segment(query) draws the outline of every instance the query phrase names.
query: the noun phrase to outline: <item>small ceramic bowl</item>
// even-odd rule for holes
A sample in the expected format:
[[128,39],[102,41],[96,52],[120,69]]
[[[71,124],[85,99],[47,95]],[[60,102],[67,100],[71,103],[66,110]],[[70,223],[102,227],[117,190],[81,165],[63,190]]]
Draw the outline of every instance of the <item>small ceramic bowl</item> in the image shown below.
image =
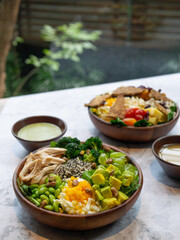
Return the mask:
[[[57,141],[64,135],[67,130],[67,126],[65,122],[62,119],[50,116],[32,116],[20,120],[15,123],[12,127],[12,133],[16,139],[20,142],[25,149],[29,151],[33,151],[44,146],[49,145],[51,141]],[[52,138],[47,140],[39,141],[35,141],[25,140],[17,136],[18,133],[20,129],[27,125],[35,123],[39,123],[40,122],[44,122],[53,124],[59,127],[61,130],[62,131],[60,135],[54,138]]]
[[180,165],[178,165],[168,162],[164,160],[159,156],[159,152],[162,147],[167,144],[171,144],[175,143],[176,144],[180,144],[180,135],[174,135],[172,136],[162,137],[158,139],[153,143],[152,147],[152,151],[160,165],[167,175],[171,177],[178,178],[180,179]]
[[[55,227],[68,230],[87,230],[97,228],[111,223],[115,221],[123,216],[130,210],[137,200],[141,192],[143,184],[143,175],[140,167],[136,161],[135,161],[126,154],[128,158],[130,163],[137,167],[139,178],[139,182],[140,186],[129,198],[129,199],[120,205],[111,209],[102,212],[90,214],[82,215],[74,215],[58,213],[49,211],[42,208],[37,207],[24,197],[19,188],[17,184],[17,179],[21,170],[25,164],[26,158],[22,161],[16,169],[13,176],[13,187],[17,198],[22,206],[37,220],[45,224]],[[121,150],[112,146],[106,144],[102,144],[108,147],[115,151],[121,151]]]
[[119,140],[131,142],[145,142],[152,141],[167,134],[170,130],[171,131],[176,124],[178,120],[179,116],[179,107],[177,107],[177,111],[175,117],[170,121],[166,123],[158,125],[147,127],[136,127],[130,126],[120,127],[113,125],[110,123],[103,120],[91,112],[90,108],[88,108],[88,112],[91,120],[97,129],[105,135],[112,138]]

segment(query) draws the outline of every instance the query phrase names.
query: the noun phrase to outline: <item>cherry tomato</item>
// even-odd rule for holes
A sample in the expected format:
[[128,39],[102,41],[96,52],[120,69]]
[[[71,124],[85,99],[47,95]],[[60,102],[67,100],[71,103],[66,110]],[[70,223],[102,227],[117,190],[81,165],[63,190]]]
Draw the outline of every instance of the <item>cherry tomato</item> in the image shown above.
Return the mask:
[[134,126],[134,124],[136,121],[136,119],[134,118],[126,118],[122,120],[124,121],[123,122],[127,125],[130,126]]
[[131,108],[127,109],[127,110],[125,114],[125,118],[134,118],[135,115],[135,111],[139,109],[140,108]]
[[147,112],[139,108],[130,108],[129,110],[128,108],[125,114],[125,118],[133,118],[137,120],[137,121],[140,120],[144,119],[144,118],[147,114]]

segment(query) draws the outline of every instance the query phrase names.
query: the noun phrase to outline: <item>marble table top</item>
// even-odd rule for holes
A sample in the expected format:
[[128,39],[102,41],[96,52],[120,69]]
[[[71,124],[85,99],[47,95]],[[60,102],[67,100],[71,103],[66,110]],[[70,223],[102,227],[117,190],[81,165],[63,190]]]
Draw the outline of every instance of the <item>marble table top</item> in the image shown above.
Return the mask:
[[[0,239],[3,240],[11,239],[28,240],[60,239],[65,240],[101,239],[116,240],[123,239],[132,240],[180,240],[180,181],[168,177],[163,171],[155,159],[152,153],[151,148],[152,143],[144,143],[132,144],[111,139],[102,135],[94,126],[91,122],[88,116],[87,110],[83,105],[96,95],[104,92],[113,90],[121,85],[125,86],[132,85],[136,86],[143,85],[151,87],[155,89],[160,89],[176,102],[180,105],[180,74],[173,74],[143,79],[112,83],[45,93],[10,98],[6,100],[0,114],[0,183]],[[38,222],[22,208],[15,196],[12,186],[12,176],[16,167],[20,162],[28,153],[14,138],[11,133],[11,128],[14,122],[20,119],[32,115],[51,115],[59,117],[67,121],[68,129],[65,135],[77,137],[82,140],[94,136],[98,136],[105,142],[119,147],[133,157],[141,166],[144,176],[144,185],[140,196],[135,204],[124,217],[109,225],[101,228],[83,232],[67,231],[46,226]],[[169,134],[180,134],[180,125],[179,121],[175,128]],[[2,105],[4,100],[0,100],[0,105]]]

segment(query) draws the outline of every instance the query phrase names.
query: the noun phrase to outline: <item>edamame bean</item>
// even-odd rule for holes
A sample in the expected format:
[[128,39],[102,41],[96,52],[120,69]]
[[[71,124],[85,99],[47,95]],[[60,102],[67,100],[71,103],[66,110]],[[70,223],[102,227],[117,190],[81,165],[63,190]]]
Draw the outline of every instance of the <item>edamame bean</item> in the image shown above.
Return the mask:
[[49,181],[49,177],[46,177],[45,182],[46,185]]
[[41,205],[42,200],[40,198],[36,198],[36,202],[37,200]]
[[41,187],[39,190],[39,194],[41,195],[42,194],[46,191],[47,191],[47,187]]
[[46,184],[42,184],[38,186],[39,189],[43,187],[46,187]]
[[38,188],[38,184],[33,184],[31,185],[30,186],[30,187],[32,190],[36,188]]
[[32,197],[35,198],[36,198],[36,194],[33,194]]
[[50,194],[51,193],[47,190],[46,192],[45,190],[45,195],[49,196]]
[[39,190],[38,188],[35,192],[36,196],[39,196],[40,195]]
[[49,202],[49,198],[45,195],[41,195],[40,198],[42,200],[46,200],[48,204]]
[[59,198],[58,197],[60,194],[61,190],[59,189],[60,188],[56,189],[54,196],[55,194],[55,198]]
[[29,186],[28,186],[24,184],[23,183],[22,187],[25,192],[29,192]]
[[56,201],[54,201],[53,204],[53,209],[55,212],[59,212],[59,203]]
[[50,193],[49,197],[50,202],[52,205],[55,199],[55,196],[51,194]]
[[45,208],[44,209],[51,211],[53,211],[53,206],[51,205],[47,205],[43,207]]
[[62,182],[60,177],[58,175],[54,174],[50,174],[50,177],[54,177],[56,180],[60,180]]
[[49,187],[49,191],[52,195],[53,194],[55,193],[55,189],[51,187]]
[[62,182],[61,180],[57,180],[56,182],[55,189],[58,189]]

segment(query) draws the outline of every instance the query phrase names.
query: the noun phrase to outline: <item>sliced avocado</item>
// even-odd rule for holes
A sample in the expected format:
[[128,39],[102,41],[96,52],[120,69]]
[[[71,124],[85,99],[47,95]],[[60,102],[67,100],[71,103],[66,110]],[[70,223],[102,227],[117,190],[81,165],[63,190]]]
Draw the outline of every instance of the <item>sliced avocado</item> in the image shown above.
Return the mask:
[[100,193],[100,189],[99,185],[95,184],[92,186],[92,189],[93,191],[98,190]]
[[113,197],[110,186],[106,186],[106,187],[101,188],[101,192],[104,198],[112,198]]
[[103,174],[104,178],[107,179],[109,178],[109,172],[102,168],[98,168],[97,171],[96,169],[93,175],[100,173]]
[[102,205],[103,209],[105,208],[108,209],[106,208],[110,209],[118,205],[118,203],[117,199],[113,197],[114,198],[107,198],[102,201]]
[[122,185],[125,186],[130,186],[130,185],[133,180],[134,174],[132,172],[128,171],[124,171],[122,175]]
[[117,190],[118,192],[120,188],[122,183],[121,180],[120,180],[113,176],[110,176],[109,181],[111,187],[115,187]]
[[110,173],[113,171],[114,171],[114,175],[119,172],[120,173],[119,169],[115,166],[111,164],[110,164],[106,170],[107,171]]
[[91,177],[92,180],[94,184],[100,185],[104,185],[105,183],[105,179],[103,175],[104,174],[99,173],[97,174],[94,175],[94,173]]
[[118,201],[117,199],[118,202],[118,206],[119,205],[125,201],[129,198],[127,195],[120,191],[119,191],[118,195],[119,193],[118,197]]
[[102,201],[104,198],[101,193],[97,190],[95,190],[95,197],[97,201]]

